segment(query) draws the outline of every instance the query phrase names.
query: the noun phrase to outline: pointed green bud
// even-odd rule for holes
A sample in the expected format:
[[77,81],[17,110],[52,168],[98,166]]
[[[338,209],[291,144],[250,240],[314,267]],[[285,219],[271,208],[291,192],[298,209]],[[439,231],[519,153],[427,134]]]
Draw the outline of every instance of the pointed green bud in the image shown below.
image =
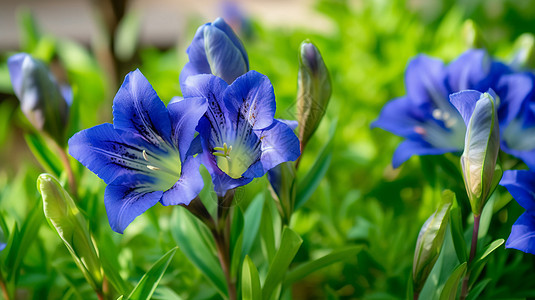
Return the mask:
[[455,200],[455,194],[449,190],[445,190],[442,194],[442,202],[439,208],[426,220],[419,233],[416,246],[413,264],[413,284],[415,293],[419,293],[422,289],[438,258],[441,250],[444,239],[447,226],[449,219],[449,215],[452,204]]
[[483,207],[498,183],[501,177],[501,168],[497,164],[497,158],[500,146],[500,140],[498,122],[495,103],[500,100],[492,90],[486,93],[482,93],[475,91],[467,90],[449,96],[451,103],[457,108],[464,120],[467,127],[464,150],[461,159],[464,182],[473,213],[477,216],[481,214]]
[[512,58],[510,64],[513,68],[522,70],[523,69],[531,69],[535,67],[535,38],[533,34],[529,33],[524,33],[517,38],[514,44],[512,53]]
[[69,117],[69,106],[72,96],[70,88],[66,87],[60,88],[54,77],[45,64],[39,60],[25,53],[19,53],[12,56],[8,59],[8,67],[13,88],[20,102],[22,111],[35,128],[46,133],[60,145],[63,146],[66,141],[66,129]]
[[307,40],[300,45],[298,83],[297,108],[297,118],[299,125],[299,138],[301,145],[301,152],[318,126],[325,113],[331,94],[331,81],[329,73],[320,53],[316,46]]
[[462,34],[466,45],[469,48],[485,48],[485,41],[481,33],[481,31],[479,27],[473,20],[469,19],[464,22],[462,30]]
[[41,174],[37,180],[37,187],[43,198],[44,212],[46,219],[62,240],[72,256],[75,262],[82,272],[88,282],[95,291],[100,291],[102,287],[103,274],[99,257],[92,240],[88,227],[87,222],[69,195],[52,175],[46,174]]

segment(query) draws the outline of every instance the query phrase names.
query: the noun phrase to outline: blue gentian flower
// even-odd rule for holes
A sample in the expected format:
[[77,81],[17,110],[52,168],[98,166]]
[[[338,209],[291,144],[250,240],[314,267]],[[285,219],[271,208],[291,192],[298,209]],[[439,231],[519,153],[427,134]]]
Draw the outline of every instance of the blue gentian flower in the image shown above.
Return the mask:
[[500,62],[494,61],[483,49],[471,49],[446,66],[440,60],[423,55],[419,55],[408,63],[405,76],[406,95],[393,100],[385,105],[376,121],[372,123],[372,127],[379,127],[407,139],[395,151],[392,162],[394,167],[398,167],[413,155],[436,155],[451,152],[460,152],[463,148],[466,127],[460,115],[448,100],[448,96],[453,93],[469,89],[485,92],[491,87],[500,97],[501,101],[508,101],[514,94],[503,95],[502,91],[508,88],[499,82],[503,76],[512,72],[510,68]]
[[273,88],[267,77],[255,71],[249,71],[229,85],[221,78],[211,75],[205,75],[189,76],[182,91],[186,100],[190,97],[204,97],[208,102],[207,112],[199,122],[198,128],[203,162],[212,176],[215,191],[219,196],[223,196],[227,190],[250,183],[253,178],[263,176],[266,172],[280,163],[297,159],[300,155],[299,141],[291,128],[283,122],[274,119],[276,106]]
[[503,93],[510,94],[509,101],[502,101],[499,112],[500,126],[502,139],[501,140],[501,149],[505,152],[519,158],[531,168],[535,168],[535,75],[529,72],[511,74],[506,76],[501,80]]
[[46,133],[51,137],[60,145],[64,145],[66,140],[65,133],[69,117],[69,110],[72,99],[72,95],[70,87],[66,86],[60,86],[53,75],[44,63],[28,54],[24,53],[19,53],[12,56],[8,59],[8,67],[13,88],[14,91],[20,101],[22,111],[33,126],[37,129]]
[[180,75],[180,82],[182,89],[186,80],[189,76],[201,74],[212,74],[221,78],[230,84],[238,77],[246,73],[249,69],[249,63],[247,54],[242,43],[232,29],[222,18],[218,18],[212,23],[207,23],[199,27],[190,45],[187,50],[189,61],[184,67]]
[[207,106],[205,98],[192,98],[172,103],[167,109],[141,71],[137,70],[128,74],[114,99],[113,106],[114,124],[107,123],[84,130],[74,135],[69,141],[69,153],[103,180],[107,185],[104,196],[106,209],[110,225],[113,230],[120,233],[138,216],[158,202],[167,205],[188,204],[203,189],[203,181],[199,171],[200,159],[187,155],[195,133],[195,129]]
[[505,186],[515,200],[527,211],[519,217],[512,227],[511,233],[506,243],[506,248],[513,248],[528,253],[535,254],[535,195],[533,192],[535,189],[535,172],[526,170],[513,170],[504,172],[500,185]]

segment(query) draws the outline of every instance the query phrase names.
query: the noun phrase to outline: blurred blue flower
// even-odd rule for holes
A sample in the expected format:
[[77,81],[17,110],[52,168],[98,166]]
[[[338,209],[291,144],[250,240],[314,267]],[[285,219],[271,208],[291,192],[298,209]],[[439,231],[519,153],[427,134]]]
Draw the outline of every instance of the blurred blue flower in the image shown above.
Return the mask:
[[448,100],[448,96],[453,93],[469,89],[484,92],[491,88],[499,95],[502,102],[510,101],[508,97],[515,97],[514,93],[502,93],[508,90],[507,82],[500,82],[503,76],[512,72],[510,68],[503,63],[495,61],[482,49],[470,49],[446,66],[440,60],[423,55],[418,56],[409,62],[405,76],[406,95],[391,101],[384,106],[377,120],[372,123],[371,127],[378,127],[391,132],[406,139],[396,150],[393,157],[393,166],[397,167],[414,155],[436,155],[451,152],[460,152],[463,148],[466,127],[460,115]]
[[500,81],[501,85],[502,94],[508,94],[507,101],[502,101],[499,111],[501,138],[501,150],[523,160],[531,169],[535,168],[535,74],[528,72],[507,75]]
[[105,205],[111,228],[120,234],[138,216],[158,202],[167,205],[188,204],[203,189],[203,181],[199,171],[200,160],[187,154],[193,139],[198,121],[206,111],[207,106],[205,98],[192,98],[172,103],[167,109],[141,71],[137,70],[128,74],[114,99],[113,106],[114,125],[107,123],[84,130],[74,135],[69,141],[69,153],[108,184],[104,195]]
[[208,102],[208,110],[199,123],[198,129],[200,137],[198,141],[202,146],[202,155],[203,162],[212,176],[215,191],[219,196],[223,196],[227,190],[250,183],[253,178],[263,176],[266,172],[280,163],[297,159],[300,154],[299,141],[291,128],[283,122],[274,119],[276,107],[274,91],[269,79],[264,75],[254,71],[250,71],[244,75],[239,77],[230,85],[220,78],[212,75],[204,75],[192,76],[187,79],[182,90],[186,100],[190,97],[204,97]]
[[526,170],[513,170],[504,172],[500,185],[505,186],[515,200],[526,210],[517,220],[512,227],[511,233],[506,243],[506,248],[513,248],[528,253],[535,254],[535,195],[533,192],[535,189],[535,172]]
[[21,104],[21,109],[29,121],[35,128],[48,134],[60,145],[64,145],[65,141],[65,133],[69,117],[69,107],[72,101],[72,95],[70,87],[66,86],[59,86],[55,78],[44,63],[28,54],[24,53],[19,53],[12,56],[8,59],[8,67],[13,89]]
[[238,77],[246,73],[249,69],[249,63],[247,54],[242,43],[232,29],[222,18],[218,18],[212,23],[207,23],[199,27],[190,45],[187,50],[189,61],[184,67],[181,72],[179,80],[182,88],[188,76],[202,74],[212,74],[221,78],[230,84]]

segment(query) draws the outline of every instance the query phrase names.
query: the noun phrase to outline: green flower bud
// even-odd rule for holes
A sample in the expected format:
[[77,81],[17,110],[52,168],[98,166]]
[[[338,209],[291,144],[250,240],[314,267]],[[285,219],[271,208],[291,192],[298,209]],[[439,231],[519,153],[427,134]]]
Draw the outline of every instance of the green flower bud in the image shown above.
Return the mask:
[[304,41],[300,46],[298,82],[297,111],[297,117],[299,125],[299,138],[301,145],[301,152],[318,126],[325,113],[331,94],[331,81],[329,73],[320,53],[316,46],[308,41]]
[[8,67],[14,91],[21,103],[21,109],[32,125],[37,129],[46,133],[60,145],[63,146],[66,141],[65,134],[69,116],[69,105],[72,97],[70,88],[62,88],[57,84],[56,80],[44,63],[25,53],[21,53],[11,56],[8,60]]
[[517,38],[514,44],[513,49],[513,53],[512,58],[510,64],[513,68],[522,70],[523,69],[531,69],[535,67],[535,37],[530,33],[524,33]]
[[467,126],[465,141],[464,151],[461,157],[461,161],[463,172],[463,177],[466,189],[474,215],[478,216],[481,214],[483,207],[498,183],[501,176],[500,174],[494,175],[497,168],[497,158],[500,146],[500,142],[498,122],[495,105],[495,101],[500,101],[492,90],[486,93],[482,93],[475,91],[463,91],[450,96],[450,100],[455,107],[459,110]]
[[465,42],[468,48],[486,48],[485,46],[485,42],[480,29],[474,21],[470,19],[469,19],[464,22],[462,30],[462,34]]
[[442,204],[426,221],[422,227],[418,236],[413,263],[413,278],[414,292],[419,293],[422,289],[431,271],[439,256],[442,247],[449,218],[450,209],[455,198],[455,194],[449,190],[445,190],[442,194]]
[[58,234],[71,254],[75,262],[82,272],[89,283],[95,291],[100,291],[102,287],[103,274],[99,257],[94,245],[88,229],[87,222],[69,195],[52,175],[46,174],[41,174],[37,180],[37,186],[43,198],[44,212],[46,218],[50,225]]

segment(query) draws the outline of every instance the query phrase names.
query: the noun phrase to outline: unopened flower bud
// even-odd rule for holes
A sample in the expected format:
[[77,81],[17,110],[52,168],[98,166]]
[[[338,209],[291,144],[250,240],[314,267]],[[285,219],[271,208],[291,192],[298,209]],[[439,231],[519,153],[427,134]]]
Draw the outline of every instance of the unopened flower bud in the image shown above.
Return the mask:
[[21,104],[21,109],[32,125],[37,129],[46,133],[60,145],[65,145],[65,134],[69,116],[69,106],[72,96],[69,88],[61,88],[52,74],[44,63],[25,53],[21,53],[11,56],[8,60],[8,66],[13,88]]
[[297,104],[297,117],[299,124],[299,139],[301,143],[301,149],[302,151],[319,124],[324,115],[332,92],[330,75],[319,51],[315,45],[308,41],[304,41],[301,45],[299,59],[298,87]]

